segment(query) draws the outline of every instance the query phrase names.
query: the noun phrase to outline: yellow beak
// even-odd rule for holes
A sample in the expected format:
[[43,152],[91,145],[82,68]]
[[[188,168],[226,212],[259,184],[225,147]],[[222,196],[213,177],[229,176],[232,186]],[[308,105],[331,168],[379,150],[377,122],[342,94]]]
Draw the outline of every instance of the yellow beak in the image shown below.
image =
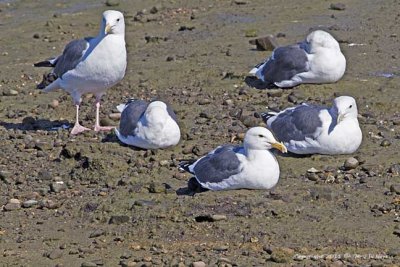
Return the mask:
[[283,143],[281,142],[275,142],[277,143],[272,143],[271,145],[272,147],[277,149],[281,151],[283,153],[287,153],[287,149]]
[[105,30],[105,34],[109,34],[110,33],[112,29],[110,25],[108,24],[106,24]]

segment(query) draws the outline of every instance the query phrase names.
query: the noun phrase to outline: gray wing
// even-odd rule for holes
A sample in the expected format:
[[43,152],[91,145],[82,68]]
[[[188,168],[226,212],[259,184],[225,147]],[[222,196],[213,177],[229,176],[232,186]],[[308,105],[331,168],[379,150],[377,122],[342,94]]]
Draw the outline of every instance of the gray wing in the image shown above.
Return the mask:
[[123,111],[121,115],[120,123],[119,127],[119,131],[123,136],[133,135],[138,122],[146,110],[148,106],[148,102],[141,100],[129,100],[126,105],[127,105]]
[[70,70],[75,68],[82,59],[84,55],[84,53],[87,49],[89,45],[90,38],[74,40],[67,44],[63,52],[63,54],[58,57],[54,63],[54,68],[53,72],[59,77],[62,77],[63,74]]
[[305,72],[309,70],[308,63],[307,54],[303,46],[299,45],[292,45],[290,46],[280,47],[274,50],[272,56],[268,59],[263,68],[262,73],[264,77],[265,81],[271,83],[280,82],[284,80],[289,80],[295,75],[299,73]]
[[288,142],[292,140],[298,141],[305,140],[305,138],[315,138],[315,133],[317,128],[322,126],[322,122],[319,116],[320,111],[326,108],[321,107],[306,105],[301,105],[292,109],[288,109],[281,113],[277,115],[276,119],[271,123],[271,128],[277,139],[284,142]]
[[222,146],[218,148],[206,156],[200,159],[195,165],[193,169],[195,175],[197,180],[201,183],[219,183],[233,175],[237,174],[241,172],[240,162],[236,154],[242,148],[230,145]]

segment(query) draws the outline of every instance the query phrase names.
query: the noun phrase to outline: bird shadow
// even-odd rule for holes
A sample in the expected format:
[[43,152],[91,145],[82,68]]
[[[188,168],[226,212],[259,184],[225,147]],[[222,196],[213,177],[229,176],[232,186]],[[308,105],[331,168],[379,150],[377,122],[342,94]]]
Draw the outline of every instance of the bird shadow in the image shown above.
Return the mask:
[[30,116],[28,116],[23,119],[21,123],[12,123],[8,122],[0,121],[0,126],[2,126],[6,129],[9,130],[13,130],[36,131],[41,130],[48,131],[56,131],[61,128],[62,129],[67,129],[71,127],[71,124],[66,120],[57,120],[53,121],[45,119],[37,119]]
[[314,154],[299,154],[293,153],[289,151],[287,153],[283,153],[279,151],[277,151],[273,154],[278,155],[281,157],[288,158],[309,158]]
[[252,76],[246,76],[245,80],[244,80],[246,84],[250,87],[255,88],[261,90],[270,89],[274,89],[279,88],[275,85],[270,83],[266,83],[262,81],[256,77]]
[[188,180],[188,182],[187,187],[183,187],[176,190],[176,194],[178,195],[182,195],[193,196],[196,194],[206,192],[210,190],[203,187],[202,187],[195,177],[193,177]]

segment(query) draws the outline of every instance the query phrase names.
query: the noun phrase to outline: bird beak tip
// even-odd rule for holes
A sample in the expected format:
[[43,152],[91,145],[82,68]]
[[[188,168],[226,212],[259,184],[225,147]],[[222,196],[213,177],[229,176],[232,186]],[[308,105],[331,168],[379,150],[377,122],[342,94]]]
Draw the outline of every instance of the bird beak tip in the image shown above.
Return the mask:
[[272,147],[277,149],[283,153],[287,153],[287,149],[285,145],[281,142],[275,142],[277,143],[273,143],[272,146]]

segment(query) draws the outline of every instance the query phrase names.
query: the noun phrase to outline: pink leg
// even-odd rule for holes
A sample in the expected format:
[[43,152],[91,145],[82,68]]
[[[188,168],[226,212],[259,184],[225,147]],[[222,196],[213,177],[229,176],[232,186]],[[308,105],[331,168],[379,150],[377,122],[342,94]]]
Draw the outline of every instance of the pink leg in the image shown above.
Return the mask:
[[96,98],[96,120],[94,129],[96,132],[101,131],[107,131],[111,130],[115,128],[114,126],[100,126],[99,112],[100,106],[100,100],[97,100]]
[[79,104],[77,104],[76,107],[76,121],[74,126],[71,132],[72,135],[75,135],[87,130],[91,130],[87,128],[80,125],[79,120]]

